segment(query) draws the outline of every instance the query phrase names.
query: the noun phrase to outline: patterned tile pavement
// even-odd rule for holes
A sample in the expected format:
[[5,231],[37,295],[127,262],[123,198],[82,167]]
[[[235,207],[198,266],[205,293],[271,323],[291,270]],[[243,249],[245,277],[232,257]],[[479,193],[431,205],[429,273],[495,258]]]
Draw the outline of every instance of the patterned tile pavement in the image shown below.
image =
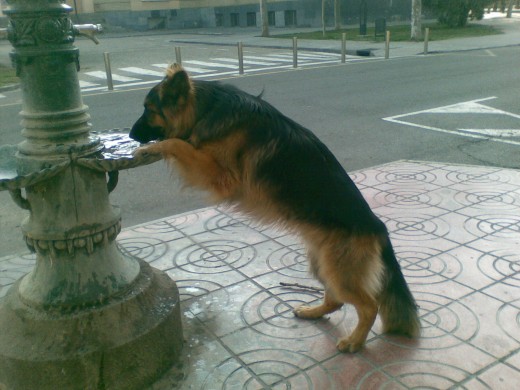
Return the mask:
[[[356,319],[353,307],[346,307],[324,319],[313,321],[299,320],[292,315],[292,308],[300,304],[318,301],[322,295],[319,284],[308,276],[305,253],[297,238],[271,227],[259,226],[223,208],[208,208],[147,223],[123,231],[118,238],[121,249],[146,260],[153,266],[166,271],[177,282],[182,298],[185,346],[182,366],[174,368],[151,389],[407,389],[411,388],[504,389],[520,388],[520,171],[497,168],[411,161],[400,161],[355,172],[351,175],[375,211],[387,224],[404,273],[419,304],[423,330],[421,338],[415,341],[381,334],[379,321],[370,333],[365,350],[353,355],[338,353],[334,345],[338,337],[353,329]],[[35,261],[31,255],[0,258],[0,296],[4,295],[10,285],[29,270]]]

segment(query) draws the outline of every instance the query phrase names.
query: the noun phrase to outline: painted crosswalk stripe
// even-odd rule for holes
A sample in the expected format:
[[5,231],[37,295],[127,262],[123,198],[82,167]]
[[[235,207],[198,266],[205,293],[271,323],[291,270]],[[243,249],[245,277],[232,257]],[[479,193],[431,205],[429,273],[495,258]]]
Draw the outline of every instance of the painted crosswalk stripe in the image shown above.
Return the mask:
[[199,61],[197,60],[190,60],[188,61],[183,61],[183,65],[185,63],[194,65],[210,67],[222,68],[233,69],[238,69],[238,63],[237,65],[225,64],[218,62]]
[[237,65],[238,63],[238,59],[232,58],[211,58],[212,61],[216,61],[226,63],[233,64]]
[[276,54],[272,54],[266,57],[269,60],[281,62],[293,62],[293,58],[292,55]]
[[154,70],[137,67],[126,67],[124,68],[119,68],[119,70],[126,72],[140,75],[153,76],[159,77],[162,78],[165,76],[165,72],[156,71]]
[[[247,65],[268,66],[273,66],[278,64],[273,62],[257,61],[252,59],[248,56],[244,56],[243,58],[244,60],[244,64]],[[229,63],[234,64],[238,63],[238,59],[230,58],[211,58],[211,60],[222,62],[226,62]]]
[[265,61],[270,59],[268,59],[264,57],[244,56],[244,59],[245,63],[253,65],[266,66],[273,66],[277,65],[277,63],[270,61],[272,62]]
[[[123,82],[127,82],[138,81],[139,79],[131,77],[124,76],[117,74],[113,73],[111,78],[115,81]],[[89,72],[85,72],[85,74],[90,76],[93,77],[105,80],[107,78],[106,76],[106,72],[100,71],[93,71]]]
[[87,88],[99,86],[99,84],[98,83],[94,83],[81,80],[79,80],[80,89],[81,88]]
[[328,59],[339,58],[340,56],[339,54],[329,53],[324,53],[319,52],[321,53],[302,53],[298,55],[306,58],[323,59]]
[[[205,74],[207,73],[214,72],[214,70],[201,68],[183,65],[183,68],[187,71],[191,73]],[[160,68],[165,69],[169,67],[169,64],[161,63],[157,63],[159,64],[152,64],[152,66]]]

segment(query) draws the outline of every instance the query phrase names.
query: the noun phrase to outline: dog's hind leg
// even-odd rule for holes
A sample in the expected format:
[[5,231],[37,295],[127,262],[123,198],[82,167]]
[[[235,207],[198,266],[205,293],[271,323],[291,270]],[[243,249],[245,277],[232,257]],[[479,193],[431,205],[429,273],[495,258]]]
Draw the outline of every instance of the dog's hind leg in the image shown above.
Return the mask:
[[355,329],[350,335],[339,340],[336,347],[342,352],[351,352],[351,353],[359,351],[363,346],[370,330],[374,324],[378,311],[378,306],[375,300],[364,294],[349,294],[342,298],[347,303],[353,304],[358,316],[358,323]]
[[343,306],[343,303],[336,301],[330,293],[325,292],[324,299],[321,305],[312,306],[308,306],[304,305],[297,307],[294,311],[295,316],[305,319],[314,319],[321,318],[323,315],[331,313],[339,309]]

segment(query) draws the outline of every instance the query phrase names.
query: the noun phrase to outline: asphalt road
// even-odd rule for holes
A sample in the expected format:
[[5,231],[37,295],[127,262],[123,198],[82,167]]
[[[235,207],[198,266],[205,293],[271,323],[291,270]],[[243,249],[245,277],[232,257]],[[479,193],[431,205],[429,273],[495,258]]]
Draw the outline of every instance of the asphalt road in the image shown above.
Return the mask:
[[[236,77],[224,80],[256,95],[265,89],[264,98],[290,117],[314,131],[332,150],[347,170],[351,171],[402,159],[407,159],[520,168],[520,106],[518,102],[518,86],[520,82],[520,68],[511,65],[520,63],[520,47],[389,59]],[[175,172],[171,173],[160,162],[149,166],[121,172],[118,186],[111,196],[112,202],[122,207],[124,227],[206,206],[204,194],[183,188]],[[94,130],[130,127],[140,114],[142,102],[149,87],[139,89],[86,94],[83,101],[89,106]],[[24,250],[19,225],[26,212],[16,209],[6,192],[0,194],[0,256]],[[0,103],[0,143],[18,143],[21,139],[18,114],[21,105]]]

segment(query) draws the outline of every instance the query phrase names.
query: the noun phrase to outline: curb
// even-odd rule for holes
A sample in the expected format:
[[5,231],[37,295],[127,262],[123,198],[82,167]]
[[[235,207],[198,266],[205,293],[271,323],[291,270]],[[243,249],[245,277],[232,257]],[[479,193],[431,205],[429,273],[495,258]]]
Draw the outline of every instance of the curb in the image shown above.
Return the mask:
[[21,84],[17,83],[15,84],[9,84],[2,86],[0,86],[0,92],[5,92],[12,91],[18,89],[19,89],[20,85]]

